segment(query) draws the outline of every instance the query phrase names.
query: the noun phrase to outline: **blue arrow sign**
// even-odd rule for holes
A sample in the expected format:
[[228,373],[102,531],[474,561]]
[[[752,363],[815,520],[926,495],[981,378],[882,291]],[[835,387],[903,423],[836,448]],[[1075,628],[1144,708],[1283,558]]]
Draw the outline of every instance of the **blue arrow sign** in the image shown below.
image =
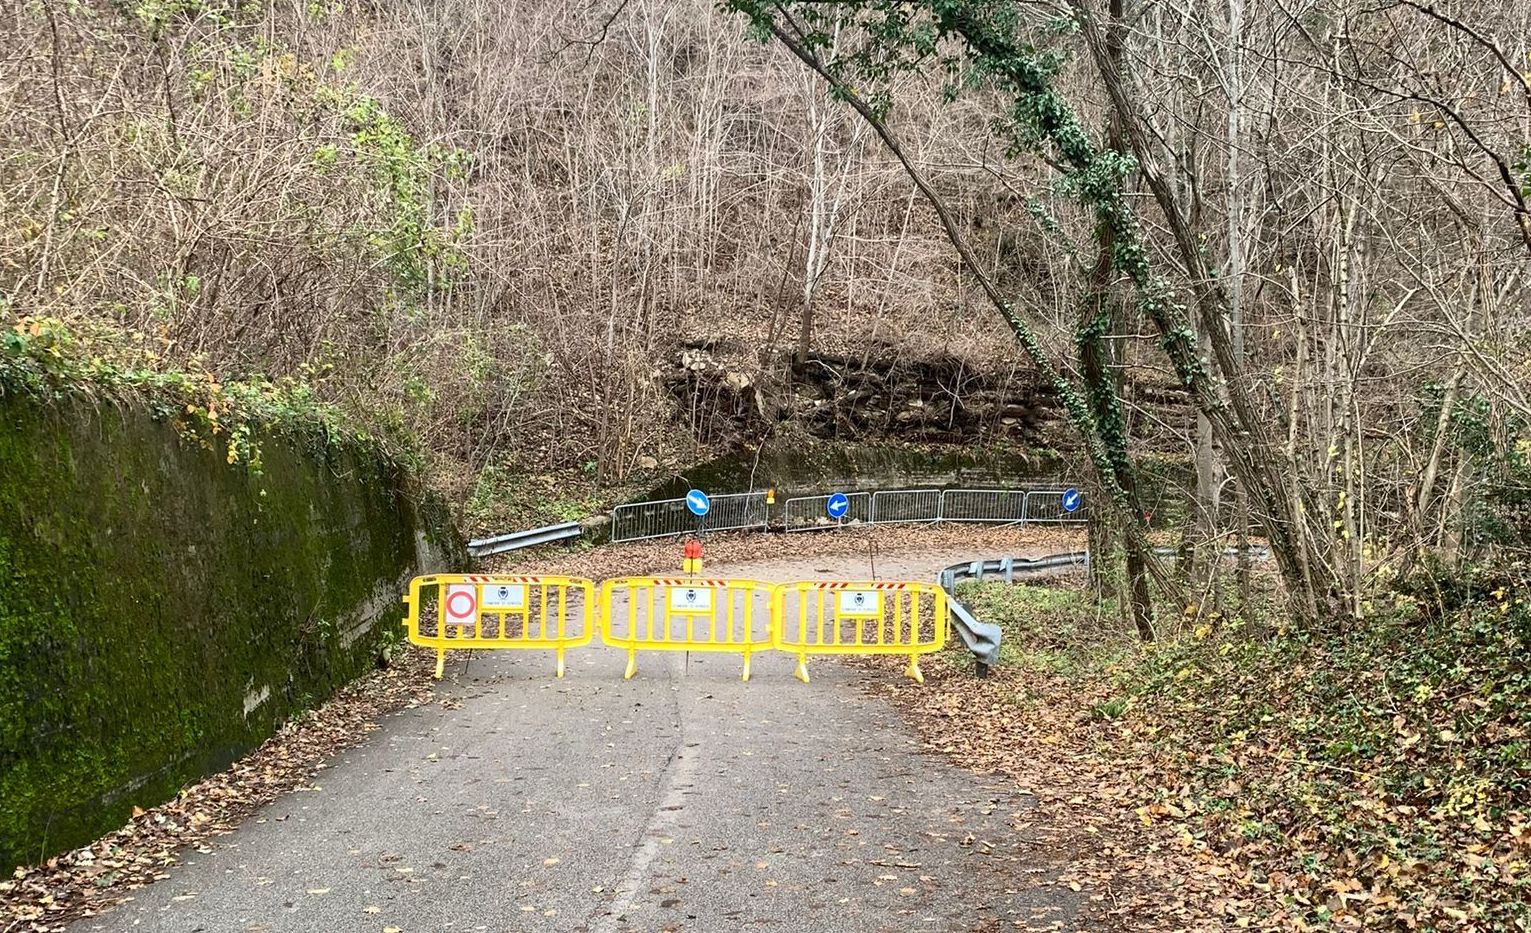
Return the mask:
[[688,510],[698,517],[706,516],[710,509],[710,500],[704,492],[698,489],[692,489],[685,495],[685,502]]
[[833,519],[840,519],[846,516],[850,507],[849,499],[844,493],[836,492],[828,497],[825,508],[828,516]]
[[1061,506],[1065,513],[1072,513],[1076,511],[1081,507],[1082,499],[1079,489],[1071,487],[1063,492],[1061,498]]

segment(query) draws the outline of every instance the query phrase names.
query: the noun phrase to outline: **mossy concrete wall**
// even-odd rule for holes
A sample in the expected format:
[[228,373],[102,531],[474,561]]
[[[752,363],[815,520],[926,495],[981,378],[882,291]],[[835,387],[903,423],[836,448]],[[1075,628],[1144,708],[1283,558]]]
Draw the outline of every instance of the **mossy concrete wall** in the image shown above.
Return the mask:
[[403,473],[366,444],[334,441],[319,431],[269,431],[260,439],[263,469],[251,473],[138,405],[83,399],[41,401],[0,387],[0,871],[78,846],[123,823],[135,805],[147,807],[171,798],[186,783],[225,766],[266,739],[285,718],[317,703],[376,662],[383,640],[402,636],[400,594],[410,576],[454,564],[450,525],[439,509],[420,507]]

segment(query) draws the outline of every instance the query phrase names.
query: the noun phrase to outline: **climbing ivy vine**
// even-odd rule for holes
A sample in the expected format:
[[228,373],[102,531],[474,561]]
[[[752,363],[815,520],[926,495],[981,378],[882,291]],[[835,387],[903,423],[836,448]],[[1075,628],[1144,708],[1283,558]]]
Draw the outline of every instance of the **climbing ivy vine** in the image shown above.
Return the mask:
[[[1081,23],[1067,16],[1038,24],[1023,22],[1017,5],[1003,2],[856,0],[838,3],[794,3],[729,0],[728,7],[749,17],[756,35],[778,37],[807,51],[836,77],[841,99],[853,94],[873,109],[873,119],[885,118],[895,102],[886,93],[887,79],[902,72],[944,73],[948,101],[971,89],[998,90],[1010,99],[1006,111],[991,124],[1011,158],[1030,154],[1044,159],[1062,171],[1061,189],[1093,214],[1099,243],[1110,247],[1105,260],[1134,284],[1136,310],[1156,323],[1180,379],[1191,389],[1204,388],[1209,374],[1196,353],[1194,333],[1185,312],[1153,268],[1127,195],[1127,180],[1138,168],[1131,155],[1096,145],[1073,107],[1053,85],[1067,57],[1062,51],[1016,38],[1032,34],[1047,40],[1076,31]],[[1143,518],[1134,494],[1133,463],[1128,451],[1127,419],[1109,366],[1087,366],[1083,395],[1050,362],[1029,327],[1002,296],[993,298],[1025,351],[1046,375],[1085,440],[1102,482],[1142,552]],[[1082,317],[1075,344],[1080,353],[1103,355],[1111,321],[1108,296],[1096,289],[1087,299],[1095,309]],[[854,46],[828,44],[834,22],[852,20],[866,41]]]

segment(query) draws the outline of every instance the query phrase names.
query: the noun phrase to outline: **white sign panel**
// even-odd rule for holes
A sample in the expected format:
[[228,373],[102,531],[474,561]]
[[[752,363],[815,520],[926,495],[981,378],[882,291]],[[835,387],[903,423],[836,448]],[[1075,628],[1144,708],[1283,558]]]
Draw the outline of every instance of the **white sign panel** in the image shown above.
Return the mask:
[[469,625],[476,623],[478,615],[478,595],[476,586],[469,584],[448,585],[445,597],[445,620],[448,624]]
[[711,588],[694,587],[670,588],[668,600],[669,610],[673,613],[711,613],[713,605],[713,592]]
[[481,589],[483,607],[488,610],[504,611],[508,610],[521,611],[526,608],[526,586],[522,584],[498,584],[492,583],[483,585]]
[[838,593],[838,615],[843,616],[878,616],[882,615],[881,592],[874,590],[843,590]]

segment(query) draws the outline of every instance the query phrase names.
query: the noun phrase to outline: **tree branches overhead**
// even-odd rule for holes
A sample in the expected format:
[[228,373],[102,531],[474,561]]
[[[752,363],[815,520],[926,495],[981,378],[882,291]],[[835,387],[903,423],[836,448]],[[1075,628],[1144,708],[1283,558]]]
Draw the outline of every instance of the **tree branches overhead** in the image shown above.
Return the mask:
[[[943,197],[896,142],[897,99],[888,78],[909,73],[939,74],[948,100],[979,98],[991,109],[989,126],[1010,159],[1056,172],[1034,195],[1072,199],[1099,245],[1118,292],[1158,333],[1158,347],[1204,419],[1243,502],[1271,545],[1299,614],[1309,619],[1362,611],[1360,594],[1377,566],[1371,496],[1377,468],[1401,449],[1369,435],[1365,382],[1378,365],[1404,365],[1423,335],[1393,346],[1412,314],[1462,319],[1463,306],[1447,301],[1425,308],[1416,289],[1389,299],[1388,267],[1410,266],[1429,238],[1414,234],[1397,250],[1399,221],[1426,232],[1432,215],[1469,224],[1484,283],[1517,281],[1521,273],[1504,252],[1511,239],[1527,240],[1527,80],[1494,35],[1526,21],[1527,12],[1463,2],[1449,9],[1405,1],[1366,11],[1318,2],[1292,5],[1236,0],[1178,8],[1163,4],[1070,0],[1065,7],[1013,2],[855,0],[840,3],[733,0],[727,4],[821,75],[878,133],[945,220]],[[1101,368],[1042,353],[1034,334],[1045,318],[983,274],[961,229],[942,224],[964,264],[1035,363],[1053,376],[1130,538],[1138,537],[1132,459],[1114,377]],[[1083,355],[1111,318],[1087,314],[1077,346]],[[854,37],[826,50],[824,22],[854,23]],[[1433,256],[1441,283],[1467,254],[1445,249]],[[1433,38],[1397,16],[1432,20]],[[1524,322],[1524,299],[1497,308]],[[1060,374],[1076,367],[1082,384],[1077,392]],[[1457,329],[1467,344],[1481,344],[1483,333]],[[1118,366],[1144,359],[1128,349]],[[1378,131],[1394,144],[1379,150]]]

